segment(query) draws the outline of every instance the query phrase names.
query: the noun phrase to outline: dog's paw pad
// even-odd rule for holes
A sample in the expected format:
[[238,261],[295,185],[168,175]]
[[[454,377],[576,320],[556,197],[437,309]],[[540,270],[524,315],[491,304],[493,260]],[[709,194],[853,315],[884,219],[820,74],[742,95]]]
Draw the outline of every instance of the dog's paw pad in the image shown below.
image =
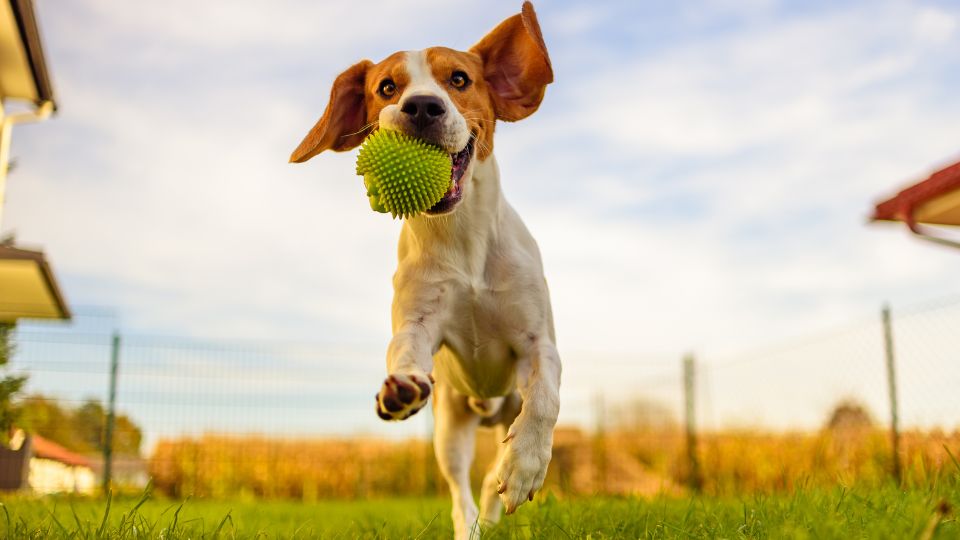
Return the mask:
[[386,379],[376,397],[376,410],[379,417],[384,420],[402,420],[408,418],[420,410],[425,404],[431,393],[432,387],[432,380],[427,376],[423,376],[399,374],[393,374]]

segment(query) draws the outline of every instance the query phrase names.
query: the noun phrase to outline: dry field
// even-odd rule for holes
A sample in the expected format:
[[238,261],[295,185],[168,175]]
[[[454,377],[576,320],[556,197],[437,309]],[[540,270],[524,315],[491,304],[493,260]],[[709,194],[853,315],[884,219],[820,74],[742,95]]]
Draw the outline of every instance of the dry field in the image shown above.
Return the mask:
[[[252,437],[210,436],[195,439],[161,440],[149,462],[156,489],[171,497],[194,496],[220,498],[279,498],[311,501],[320,499],[445,495],[445,485],[436,467],[429,442],[418,440],[395,442],[370,439],[283,440]],[[700,434],[699,453],[704,492],[716,496],[783,492],[799,488],[825,488],[860,485],[873,486],[888,482],[892,459],[888,434],[871,428],[807,433],[764,433],[747,431]],[[572,428],[556,430],[554,457],[548,478],[548,489],[559,495],[682,495],[689,475],[682,434],[676,430],[613,432],[598,437]],[[904,486],[921,487],[935,483],[945,472],[956,472],[951,456],[960,456],[960,432],[907,432],[901,439]],[[480,434],[473,473],[474,485],[478,485],[484,469],[491,460],[495,449],[492,434]]]

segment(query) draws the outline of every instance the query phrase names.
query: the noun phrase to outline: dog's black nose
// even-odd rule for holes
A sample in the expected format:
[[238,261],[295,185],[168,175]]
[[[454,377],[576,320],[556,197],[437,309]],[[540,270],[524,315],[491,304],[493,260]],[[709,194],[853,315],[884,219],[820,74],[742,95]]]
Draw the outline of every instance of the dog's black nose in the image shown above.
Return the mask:
[[409,116],[409,118],[418,128],[422,128],[431,125],[445,114],[445,108],[443,102],[440,98],[429,95],[418,95],[409,97],[405,100],[401,108],[401,112]]

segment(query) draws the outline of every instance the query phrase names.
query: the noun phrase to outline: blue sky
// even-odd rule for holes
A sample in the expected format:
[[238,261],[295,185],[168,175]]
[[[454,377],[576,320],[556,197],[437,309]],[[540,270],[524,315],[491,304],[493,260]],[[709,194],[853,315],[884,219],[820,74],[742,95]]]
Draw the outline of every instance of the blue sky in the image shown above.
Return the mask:
[[[495,145],[505,191],[539,241],[552,291],[559,339],[571,387],[596,388],[586,360],[597,357],[674,359],[690,349],[709,359],[871,318],[884,300],[901,305],[960,293],[958,253],[913,239],[898,226],[866,224],[873,202],[960,156],[960,101],[955,99],[960,67],[960,6],[946,2],[802,2],[708,0],[699,2],[537,2],[537,9],[557,76],[539,112],[518,124],[500,124]],[[40,1],[38,11],[61,112],[50,122],[16,128],[13,147],[18,166],[9,180],[3,230],[15,230],[21,243],[45,246],[73,305],[111,307],[125,331],[211,339],[362,343],[379,351],[389,338],[389,309],[398,223],[370,212],[349,153],[323,155],[305,165],[288,165],[285,158],[323,111],[332,79],[359,58],[380,59],[395,51],[437,45],[466,49],[502,19],[518,11],[520,2],[490,1],[467,6],[446,2],[193,2],[137,3],[88,0],[66,4]],[[371,389],[382,372],[382,355],[370,359]]]

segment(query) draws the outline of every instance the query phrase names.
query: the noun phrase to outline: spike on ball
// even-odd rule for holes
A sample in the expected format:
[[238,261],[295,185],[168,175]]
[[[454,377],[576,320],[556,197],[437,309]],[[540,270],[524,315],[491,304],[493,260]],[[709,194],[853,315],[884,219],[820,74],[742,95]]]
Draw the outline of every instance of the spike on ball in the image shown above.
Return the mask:
[[440,148],[398,131],[381,129],[368,136],[361,147],[357,157],[356,172],[363,177],[372,209],[378,212],[389,213],[394,217],[410,218],[428,209],[440,201],[451,185],[452,163],[448,153]]

